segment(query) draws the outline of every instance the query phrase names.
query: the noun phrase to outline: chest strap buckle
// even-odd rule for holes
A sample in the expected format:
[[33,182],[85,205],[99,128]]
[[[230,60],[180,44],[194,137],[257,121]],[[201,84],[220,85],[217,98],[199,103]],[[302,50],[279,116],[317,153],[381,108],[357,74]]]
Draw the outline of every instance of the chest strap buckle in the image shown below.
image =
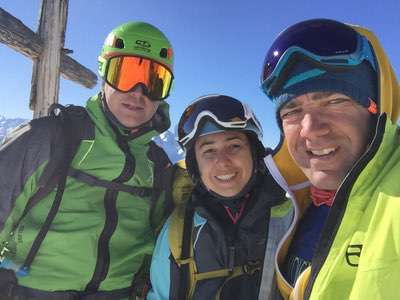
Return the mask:
[[256,272],[261,270],[261,265],[262,265],[260,261],[250,261],[243,265],[243,271],[245,274],[252,275]]

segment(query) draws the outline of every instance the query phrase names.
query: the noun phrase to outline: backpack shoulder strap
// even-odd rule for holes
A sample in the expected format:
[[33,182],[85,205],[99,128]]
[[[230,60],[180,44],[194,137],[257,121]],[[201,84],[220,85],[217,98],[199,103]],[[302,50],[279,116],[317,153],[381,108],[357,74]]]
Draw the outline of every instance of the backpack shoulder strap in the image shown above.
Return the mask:
[[[160,198],[162,192],[165,192],[165,204],[169,201],[168,183],[167,182],[171,175],[171,162],[164,150],[153,141],[151,141],[149,146],[148,157],[154,164],[153,175],[153,186],[151,190],[150,203],[150,213],[149,215],[150,223],[154,231],[157,232],[160,230],[160,225],[158,225],[155,216],[156,207]],[[140,299],[144,299],[148,291],[147,289],[150,282],[150,259],[147,264],[145,257],[143,264],[140,270],[135,274],[131,285],[132,291],[134,296],[140,296]]]
[[163,149],[157,145],[153,140],[150,143],[148,155],[149,159],[154,162],[153,179],[153,189],[151,198],[151,202],[150,221],[154,230],[158,230],[160,229],[157,221],[155,217],[156,208],[161,195],[164,191],[165,197],[163,212],[164,217],[172,210],[169,209],[172,197],[170,183],[172,175],[172,164],[169,158]]
[[[33,261],[42,243],[59,208],[64,190],[69,168],[81,141],[81,137],[78,133],[82,131],[77,128],[83,123],[79,123],[73,113],[68,113],[70,112],[59,104],[57,108],[61,110],[61,114],[49,116],[56,119],[56,126],[59,129],[54,131],[61,133],[63,140],[62,146],[52,147],[52,152],[57,151],[61,152],[52,153],[48,164],[43,173],[47,173],[49,180],[43,183],[39,178],[39,189],[28,201],[21,216],[13,227],[13,231],[17,228],[24,217],[39,201],[45,197],[57,186],[56,196],[45,220],[38,234],[35,239],[29,252],[22,266],[23,272],[28,272],[29,268]],[[88,114],[83,114],[81,109],[78,110],[82,113],[82,121]],[[56,135],[52,140],[53,142],[58,140]],[[44,175],[42,173],[41,180],[42,179]]]
[[186,169],[185,160],[181,160],[174,164],[173,169],[173,175],[171,179],[172,193],[173,204],[176,206],[186,203],[189,199],[191,195],[193,188],[193,183],[191,178]]
[[154,185],[157,186],[156,184],[158,183],[162,183],[165,176],[163,176],[157,172],[155,171],[161,171],[171,166],[172,164],[168,156],[164,150],[153,141],[150,142],[149,151],[149,159],[153,161],[155,166],[154,179]]
[[192,278],[196,269],[193,256],[192,241],[192,234],[194,210],[190,205],[184,203],[176,206],[170,218],[169,233],[168,232],[169,243],[169,247],[173,258],[180,270],[178,281],[178,300],[185,300],[192,289],[192,286],[194,282]]
[[[39,180],[39,186],[44,187],[49,185],[54,187],[59,176],[59,167],[68,155],[67,151],[72,151],[74,155],[82,139],[94,139],[94,126],[91,126],[91,121],[85,107],[70,105],[65,107],[59,104],[53,104],[49,110],[49,118],[54,119],[56,126],[51,146],[51,155],[49,161],[44,170]],[[74,144],[73,148],[69,147]],[[72,134],[68,134],[69,131]]]
[[[65,107],[59,104],[54,104],[49,110],[49,118],[54,120],[55,127],[53,131],[53,135],[51,139],[51,151],[49,160],[39,179],[39,188],[36,193],[32,195],[28,202],[20,219],[24,217],[29,210],[50,193],[62,178],[59,177],[63,172],[61,167],[64,163],[65,167],[68,168],[79,146],[80,142],[84,136],[82,128],[88,127],[82,123],[87,123],[89,118],[86,111],[83,107],[76,106],[72,106]],[[65,160],[70,160],[70,162],[65,164]]]
[[172,213],[170,217],[169,230],[168,234],[169,246],[172,256],[179,266],[181,265],[182,261],[182,251],[183,237],[183,233],[185,218],[186,205],[185,204],[176,206]]
[[207,280],[217,278],[225,278],[223,283],[218,291],[218,297],[225,283],[234,278],[244,274],[251,275],[262,270],[263,261],[249,261],[243,265],[233,266],[230,268],[219,269],[206,272],[198,272],[195,260],[193,254],[192,238],[194,210],[190,204],[183,203],[176,206],[170,218],[168,237],[169,243],[169,247],[172,257],[179,268],[179,272],[177,280],[178,284],[178,300],[184,300],[192,298],[198,281]]

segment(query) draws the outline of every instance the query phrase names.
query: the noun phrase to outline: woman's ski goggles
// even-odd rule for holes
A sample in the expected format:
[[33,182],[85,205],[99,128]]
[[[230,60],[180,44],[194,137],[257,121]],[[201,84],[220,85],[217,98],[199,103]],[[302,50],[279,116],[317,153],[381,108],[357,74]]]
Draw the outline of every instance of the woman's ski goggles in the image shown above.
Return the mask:
[[275,82],[282,74],[291,61],[299,58],[308,59],[322,67],[332,66],[335,67],[350,67],[359,65],[365,60],[369,62],[376,72],[377,70],[374,54],[367,39],[349,26],[336,21],[324,19],[316,19],[298,23],[290,27],[280,34],[269,49],[266,56],[263,68],[261,80],[262,88],[267,95],[271,95],[271,90]]
[[205,120],[210,119],[217,124],[224,128],[239,129],[248,129],[254,131],[258,136],[261,141],[262,137],[262,128],[254,114],[248,106],[233,98],[221,95],[212,95],[200,98],[186,108],[186,109],[182,115],[178,125],[178,140],[181,145],[185,146],[195,137],[198,130]]
[[107,63],[104,77],[105,81],[115,89],[121,92],[128,92],[134,88],[137,84],[141,84],[145,87],[146,95],[152,100],[162,100],[168,97],[171,87],[173,79],[173,74],[167,67],[153,60],[147,58],[135,56],[125,56],[115,56],[107,59]]

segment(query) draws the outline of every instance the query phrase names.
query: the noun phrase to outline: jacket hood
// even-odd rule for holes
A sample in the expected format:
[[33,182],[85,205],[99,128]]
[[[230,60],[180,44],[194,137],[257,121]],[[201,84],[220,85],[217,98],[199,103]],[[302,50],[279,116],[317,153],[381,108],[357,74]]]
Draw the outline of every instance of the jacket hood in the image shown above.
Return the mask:
[[400,111],[400,87],[394,71],[387,57],[376,36],[372,32],[367,29],[355,25],[351,25],[354,29],[363,35],[368,39],[372,46],[374,50],[378,64],[379,71],[378,78],[379,86],[378,84],[379,102],[379,110],[381,114],[386,113],[389,119],[391,119],[392,123],[396,123],[398,119]]
[[[368,39],[375,53],[378,64],[378,76],[379,114],[386,114],[388,118],[392,123],[396,123],[398,119],[400,111],[400,87],[393,69],[387,57],[376,36],[369,30],[359,26],[353,25],[349,25]],[[308,199],[308,180],[304,174],[296,164],[289,153],[285,138],[282,136],[280,143],[274,150],[273,159],[281,175],[284,179],[296,198],[301,210],[307,205]]]

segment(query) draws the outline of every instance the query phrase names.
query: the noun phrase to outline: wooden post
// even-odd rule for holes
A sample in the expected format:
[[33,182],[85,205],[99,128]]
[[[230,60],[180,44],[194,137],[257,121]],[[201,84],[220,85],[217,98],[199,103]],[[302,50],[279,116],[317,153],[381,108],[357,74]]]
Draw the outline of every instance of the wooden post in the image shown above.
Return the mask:
[[[32,59],[39,57],[42,51],[42,42],[39,36],[26,26],[19,20],[0,7],[0,41],[20,53]],[[95,73],[83,66],[72,58],[68,56],[66,52],[61,52],[61,72],[64,78],[71,80],[87,88],[91,88],[95,86],[97,82],[97,77]]]
[[[61,23],[57,24],[54,28],[58,28],[60,45],[53,49],[60,55],[59,70],[53,80],[57,80],[57,92],[58,94],[59,72],[67,79],[75,82],[85,87],[90,88],[94,87],[97,82],[97,75],[83,66],[72,58],[68,56],[66,51],[61,47],[64,43],[65,27],[67,8],[68,1],[54,0],[56,1],[43,1],[41,13],[41,23],[50,22],[44,18],[56,17]],[[0,7],[0,41],[10,47],[33,60],[40,58],[44,49],[44,43],[41,37],[26,26],[19,20]],[[44,10],[47,5],[53,6],[53,14],[48,11],[47,15]],[[48,108],[39,108],[43,112],[33,115],[36,117],[45,114]],[[54,16],[59,13],[62,14],[65,9],[65,18]],[[32,86],[38,80],[32,78]],[[38,71],[34,70],[33,77]],[[43,71],[47,72],[46,67]],[[57,95],[53,100],[56,101]],[[37,96],[37,90],[34,92]],[[37,83],[35,89],[38,88]],[[51,62],[50,67],[53,66]],[[54,29],[52,27],[50,31]],[[47,17],[48,14],[51,16]],[[53,103],[48,103],[48,105]]]
[[34,60],[31,86],[30,107],[34,112],[33,118],[38,118],[47,115],[49,107],[54,103],[58,103],[60,64],[60,60],[61,52],[64,46],[68,4],[68,0],[42,0],[40,19],[39,23],[38,34],[42,41],[42,52],[39,58]]

